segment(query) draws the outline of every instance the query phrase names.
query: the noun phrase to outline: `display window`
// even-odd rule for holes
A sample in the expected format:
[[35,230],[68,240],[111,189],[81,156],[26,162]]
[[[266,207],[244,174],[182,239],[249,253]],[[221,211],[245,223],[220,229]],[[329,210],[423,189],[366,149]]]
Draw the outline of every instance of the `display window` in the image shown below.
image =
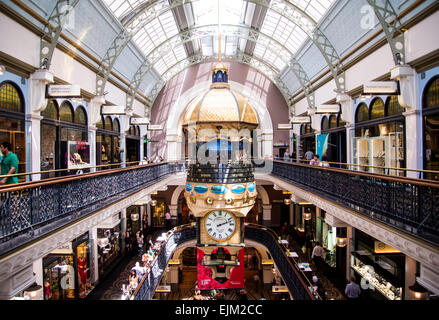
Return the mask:
[[326,264],[332,268],[336,268],[336,228],[329,225],[324,221],[324,218],[317,218],[316,237],[326,251],[323,257],[322,257]]
[[[425,89],[423,98],[424,136],[424,170],[439,171],[439,76],[438,76],[430,80]],[[434,180],[439,180],[439,174],[435,173],[426,173],[423,178]]]
[[[119,136],[120,132],[120,125],[119,120],[115,118],[114,120],[109,116],[105,117],[107,118],[102,118],[100,122],[97,126],[96,145],[96,159],[97,165],[102,165],[119,163],[121,162],[120,147],[120,140]],[[115,166],[101,167],[100,169],[107,169],[116,168]]]
[[88,232],[82,236],[60,247],[47,256],[43,258],[43,282],[44,280],[43,291],[45,300],[60,300],[81,299],[86,297],[93,289],[91,282],[91,272],[90,268],[91,262],[89,238]]
[[152,207],[152,225],[156,227],[164,227],[165,225],[165,216],[167,208],[166,203],[164,200],[158,199],[157,202],[156,206]]
[[[24,99],[21,90],[14,83],[7,81],[0,84],[0,142],[7,142],[11,143],[13,149],[12,152],[16,154],[19,160],[18,173],[22,173],[26,172],[26,139],[25,132],[24,109]],[[24,182],[26,179],[25,175],[18,177],[19,182]]]
[[406,157],[405,142],[405,121],[402,112],[402,107],[399,105],[397,97],[391,96],[386,99],[386,105],[380,97],[373,100],[369,109],[365,103],[361,103],[357,108],[355,133],[353,134],[352,147],[354,164],[358,165],[355,170],[371,173],[395,175],[404,176],[406,172],[397,168],[405,168]]
[[363,289],[364,293],[368,298],[376,300],[401,300],[404,295],[405,277],[405,255],[399,251],[358,230],[355,230],[355,249],[352,253],[351,260],[351,268],[363,282]]
[[113,228],[97,229],[98,261],[99,277],[101,278],[106,276],[111,270],[121,255],[121,241],[122,241],[120,224]]
[[[75,112],[71,103],[67,101],[63,101],[58,109],[57,100],[49,100],[47,106],[41,113],[43,117],[41,124],[41,171],[49,171],[57,169],[70,169],[72,166],[69,161],[73,155],[76,157],[74,162],[78,164],[83,164],[83,166],[89,166],[89,155],[82,151],[78,151],[71,154],[69,160],[69,146],[73,144],[80,146],[85,146],[88,142],[88,135],[87,118],[85,110],[83,106],[77,106]],[[76,174],[78,170],[73,170],[54,173],[53,172],[41,174],[43,179],[52,177],[72,174]]]
[[[327,161],[332,163],[330,167],[338,167],[343,168],[343,163],[346,163],[346,132],[345,123],[340,116],[332,115],[328,117],[326,116],[322,117],[321,131],[321,135],[317,136],[317,148],[316,152],[320,157],[320,161],[324,156],[327,160]],[[334,164],[339,162],[339,165]]]
[[305,159],[305,153],[308,151],[316,152],[316,140],[315,135],[312,128],[310,124],[303,124],[301,127],[300,143],[299,146],[300,147],[299,154],[301,155],[302,159]]

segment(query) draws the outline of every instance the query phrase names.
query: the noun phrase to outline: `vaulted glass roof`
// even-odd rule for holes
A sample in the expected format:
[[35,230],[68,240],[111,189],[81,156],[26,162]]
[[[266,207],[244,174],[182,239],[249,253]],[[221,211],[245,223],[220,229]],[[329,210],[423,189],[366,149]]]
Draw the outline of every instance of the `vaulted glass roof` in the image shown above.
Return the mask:
[[[162,77],[171,67],[185,64],[180,62],[193,56],[214,57],[218,55],[218,36],[221,23],[222,43],[221,50],[224,56],[236,56],[240,54],[256,58],[246,60],[251,63],[255,61],[262,62],[278,75],[282,72],[310,35],[319,22],[336,0],[273,0],[269,1],[257,0],[221,0],[221,21],[218,21],[218,0],[187,0],[184,5],[179,5],[173,0],[102,0],[130,33],[135,30],[133,40],[147,60],[156,48],[171,38],[181,36],[181,32],[195,30],[204,30],[204,33],[198,32],[190,33],[191,39],[182,39],[181,43],[176,43],[158,59],[152,61],[154,68]],[[147,16],[149,22],[141,28],[136,27],[141,18]],[[258,30],[258,36],[251,35],[252,30]]]

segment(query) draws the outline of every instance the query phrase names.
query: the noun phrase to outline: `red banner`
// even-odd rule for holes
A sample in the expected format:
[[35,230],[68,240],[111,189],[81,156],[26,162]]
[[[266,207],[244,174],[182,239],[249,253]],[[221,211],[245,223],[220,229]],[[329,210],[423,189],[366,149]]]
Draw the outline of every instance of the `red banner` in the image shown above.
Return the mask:
[[[214,266],[203,266],[203,260],[206,253],[197,247],[197,265],[198,287],[201,290],[224,289],[239,289],[244,288],[244,248],[238,252],[239,266],[234,266],[234,267],[222,265]],[[215,273],[217,281],[213,277]],[[230,252],[225,248],[226,253]],[[213,253],[217,250],[216,248]]]

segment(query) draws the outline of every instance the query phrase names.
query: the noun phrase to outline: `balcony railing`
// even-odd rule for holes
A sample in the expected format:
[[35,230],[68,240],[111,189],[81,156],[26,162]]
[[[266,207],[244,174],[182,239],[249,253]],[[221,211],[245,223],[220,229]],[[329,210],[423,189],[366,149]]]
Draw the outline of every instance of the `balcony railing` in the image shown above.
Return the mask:
[[58,178],[18,184],[14,186],[6,186],[0,187],[0,254],[5,253],[100,209],[158,182],[173,174],[187,170],[186,162],[171,162],[155,164],[134,166],[128,168],[108,170],[95,173],[91,173],[63,178]]
[[[311,285],[294,260],[290,260],[285,253],[286,249],[278,243],[274,232],[261,226],[248,224],[245,230],[245,237],[263,245],[268,249],[291,294],[295,300],[316,300],[320,298],[316,292],[311,293],[308,289]],[[185,242],[191,241],[196,239],[196,227],[187,225],[178,228],[178,229],[168,233],[168,237],[163,244],[158,254],[157,254],[150,267],[141,280],[131,298],[131,300],[148,300],[152,299],[155,290],[159,283],[165,269],[177,246]]]
[[308,191],[334,201],[361,214],[384,223],[409,234],[437,245],[439,241],[439,182],[427,180],[420,180],[357,172],[341,169],[317,167],[302,164],[274,161],[272,175]]

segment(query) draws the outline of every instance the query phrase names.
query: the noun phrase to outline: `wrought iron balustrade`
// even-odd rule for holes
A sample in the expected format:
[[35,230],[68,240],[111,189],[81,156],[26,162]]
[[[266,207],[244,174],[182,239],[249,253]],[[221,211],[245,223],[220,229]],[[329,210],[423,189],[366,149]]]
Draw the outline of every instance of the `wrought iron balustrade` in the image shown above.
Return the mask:
[[149,270],[142,278],[131,298],[131,300],[151,300],[158,285],[165,269],[177,246],[183,243],[196,239],[196,227],[184,226],[182,228],[172,232],[166,242],[162,246],[157,255],[153,261]]
[[[310,300],[321,299],[317,296],[313,296],[307,288],[308,286],[300,273],[299,267],[288,259],[282,247],[277,242],[275,235],[262,226],[252,225],[246,225],[246,238],[250,239],[263,245],[268,249],[276,264],[287,286],[295,300]],[[132,296],[130,300],[151,300],[165,269],[177,246],[185,242],[195,240],[196,238],[196,227],[184,226],[180,230],[172,232],[153,261],[149,270],[143,277]]]
[[42,181],[30,182],[9,186],[0,187],[0,255],[7,252],[68,224],[84,216],[122,199],[151,185],[160,181],[173,174],[187,170],[186,162],[171,162],[102,171],[63,178],[55,178]]
[[437,245],[439,241],[439,182],[387,176],[340,169],[318,167],[294,163],[274,161],[272,175],[310,192],[331,200],[359,213],[384,223],[409,234]]
[[289,291],[295,300],[322,300],[316,292],[311,293],[307,288],[312,286],[297,264],[289,259],[285,253],[286,249],[278,241],[276,234],[272,231],[262,226],[248,224],[245,228],[245,238],[254,241],[263,245],[267,248],[275,263]]

